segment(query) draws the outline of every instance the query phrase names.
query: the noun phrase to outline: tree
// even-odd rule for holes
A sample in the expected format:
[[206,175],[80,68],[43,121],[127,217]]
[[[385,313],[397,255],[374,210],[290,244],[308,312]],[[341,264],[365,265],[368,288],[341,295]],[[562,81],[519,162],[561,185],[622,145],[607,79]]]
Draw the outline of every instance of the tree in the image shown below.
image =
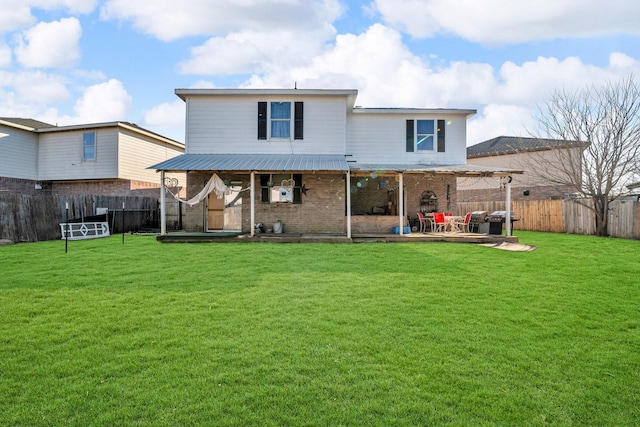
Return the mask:
[[575,199],[592,209],[595,215],[597,235],[607,236],[607,214],[610,202],[620,195],[624,190],[624,186],[632,180],[634,173],[638,173],[638,155],[640,151],[640,88],[633,74],[626,78],[599,86],[594,85],[571,92],[564,90],[555,91],[539,110],[538,122],[539,132],[549,138],[572,141],[576,149],[560,150],[553,150],[557,160],[551,162],[546,158],[532,158],[532,168],[539,175],[543,175],[546,180],[558,185],[573,186],[582,197]]

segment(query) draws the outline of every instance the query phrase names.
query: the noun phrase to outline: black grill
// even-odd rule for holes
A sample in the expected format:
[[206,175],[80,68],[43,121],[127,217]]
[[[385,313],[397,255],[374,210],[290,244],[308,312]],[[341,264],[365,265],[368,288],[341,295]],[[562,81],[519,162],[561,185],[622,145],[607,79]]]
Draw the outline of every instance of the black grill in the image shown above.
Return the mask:
[[[489,223],[489,230],[488,234],[501,235],[503,230],[503,225],[506,221],[506,211],[494,211],[486,218]],[[513,223],[520,219],[515,218],[513,211],[511,212],[510,219],[511,225],[511,229],[513,229]]]

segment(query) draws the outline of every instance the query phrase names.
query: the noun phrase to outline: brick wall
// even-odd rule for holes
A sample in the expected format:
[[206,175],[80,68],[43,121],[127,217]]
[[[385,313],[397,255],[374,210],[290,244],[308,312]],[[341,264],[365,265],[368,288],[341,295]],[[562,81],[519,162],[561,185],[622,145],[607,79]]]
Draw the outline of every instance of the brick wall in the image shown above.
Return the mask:
[[[265,229],[272,228],[273,224],[278,220],[282,221],[284,233],[346,233],[345,206],[345,181],[343,175],[323,174],[313,174],[303,175],[303,184],[307,190],[306,194],[302,194],[302,203],[298,204],[286,203],[265,203],[261,202],[259,174],[256,174],[255,201],[255,222],[264,224]],[[184,206],[184,228],[188,231],[201,231],[205,230],[206,206],[203,202],[193,207]],[[187,178],[187,198],[192,197],[200,191],[211,176],[210,173],[190,172]],[[242,231],[248,233],[251,226],[251,213],[250,190],[242,192]],[[250,175],[233,175],[223,174],[222,178],[242,182],[242,188],[248,188],[250,184]]]
[[[456,209],[457,198],[456,195],[456,178],[452,176],[432,176],[428,174],[404,174],[404,189],[406,212],[404,213],[412,218],[416,217],[417,212],[421,210],[421,196],[424,191],[431,191],[435,193],[437,197],[437,211],[446,212],[451,212],[455,214],[459,214]],[[449,189],[449,203],[447,203],[447,185]]]
[[[341,234],[346,232],[346,211],[345,176],[340,174],[303,174],[303,183],[307,191],[302,197],[302,204],[284,204],[264,203],[260,201],[259,175],[256,173],[255,202],[255,222],[264,224],[265,229],[271,228],[278,219],[283,223],[284,232],[299,233],[332,233]],[[421,196],[424,191],[433,191],[438,197],[438,210],[456,212],[456,181],[454,176],[434,176],[423,174],[404,174],[406,215],[415,218],[417,213],[421,208]],[[371,213],[371,207],[385,207],[390,200],[396,205],[398,183],[395,174],[373,178],[365,175],[351,177],[352,214]],[[188,231],[201,231],[205,230],[206,205],[202,203],[192,207],[184,206],[184,228]],[[201,190],[210,177],[210,173],[190,172],[187,179],[187,197],[192,197]],[[250,191],[243,191],[242,232],[250,232]],[[242,188],[249,188],[249,175],[241,175],[233,176],[224,174],[223,178],[242,182]],[[449,204],[447,204],[447,186],[449,186]],[[383,187],[378,184],[385,181]]]
[[[516,187],[512,186],[511,191],[511,200],[516,201],[539,200],[561,200],[567,197],[565,195],[576,191],[572,187],[564,186],[546,186],[524,187]],[[506,197],[506,193],[504,189],[498,188],[490,189],[460,190],[456,193],[459,201],[463,202],[505,201]],[[525,195],[525,191],[528,191],[528,195]]]
[[[302,177],[303,183],[307,189],[306,195],[302,194],[302,204],[284,204],[264,203],[260,202],[260,195],[257,191],[256,211],[255,215],[256,221],[265,224],[266,229],[271,227],[279,219],[283,224],[283,232],[302,233],[330,233],[339,234],[346,233],[345,177],[341,175],[309,174]],[[243,230],[249,230],[250,222],[250,216],[247,209],[243,213]],[[247,197],[247,206],[250,201]]]
[[[140,181],[120,180],[73,181],[55,182],[43,182],[14,178],[0,177],[0,193],[33,195],[42,194],[65,195],[88,194],[110,196],[128,196],[151,197],[159,198],[160,194],[159,183],[152,183]],[[175,192],[181,190],[180,189],[171,189]],[[40,186],[40,189],[36,189],[36,184]]]
[[159,184],[138,181],[122,180],[98,180],[94,181],[76,181],[52,182],[52,193],[56,195],[75,194],[88,194],[112,196],[131,196],[154,197],[159,198],[160,194]]
[[[0,177],[0,194],[23,194],[28,195],[47,194],[51,194],[51,184],[47,183],[40,183],[37,181],[14,178]],[[41,188],[37,190],[36,185],[37,183]]]

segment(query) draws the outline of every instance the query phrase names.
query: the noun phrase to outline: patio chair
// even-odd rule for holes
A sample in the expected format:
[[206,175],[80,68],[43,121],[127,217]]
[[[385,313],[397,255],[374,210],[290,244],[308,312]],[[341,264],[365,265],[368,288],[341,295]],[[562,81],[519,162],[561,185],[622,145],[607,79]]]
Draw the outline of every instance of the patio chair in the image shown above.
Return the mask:
[[455,221],[454,223],[457,229],[463,232],[467,232],[468,233],[470,232],[469,228],[469,224],[471,217],[471,212],[467,212],[462,221]]
[[434,212],[433,215],[432,231],[446,231],[446,227],[445,214],[442,212]]
[[422,212],[418,212],[417,215],[419,220],[420,226],[420,232],[422,233],[427,232],[427,230],[431,231],[432,225],[431,226],[432,221],[431,220],[426,218]]

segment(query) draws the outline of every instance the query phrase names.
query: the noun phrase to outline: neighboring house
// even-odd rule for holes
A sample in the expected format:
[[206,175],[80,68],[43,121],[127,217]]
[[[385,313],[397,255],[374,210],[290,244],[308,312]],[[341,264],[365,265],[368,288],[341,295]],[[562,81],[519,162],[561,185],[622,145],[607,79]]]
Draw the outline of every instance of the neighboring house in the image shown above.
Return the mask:
[[188,207],[183,224],[186,230],[237,230],[254,233],[257,226],[278,229],[281,222],[286,233],[355,233],[404,231],[408,216],[415,217],[418,211],[456,211],[456,177],[505,175],[518,172],[510,169],[466,165],[466,121],[476,110],[460,109],[369,108],[354,107],[357,90],[285,89],[177,89],[176,93],[186,104],[186,131],[185,154],[152,166],[163,174],[170,172],[187,172],[187,195],[193,198],[215,173],[229,186],[228,194],[221,200],[212,192],[203,206]]
[[0,118],[0,193],[42,194],[56,194],[136,195],[158,197],[160,184],[158,174],[146,168],[151,164],[174,157],[184,152],[183,144],[127,122],[117,122],[64,126],[56,126],[30,119],[10,118]]
[[[554,184],[546,175],[556,168],[557,163],[571,153],[576,161],[580,161],[580,153],[586,147],[586,143],[573,141],[505,136],[501,136],[480,143],[467,148],[467,164],[488,167],[520,168],[524,173],[513,177],[511,184],[511,200],[537,200],[562,199],[578,190],[574,187]],[[504,180],[489,176],[477,179],[458,178],[457,187],[457,197],[460,202],[476,202],[505,200],[505,189]],[[548,168],[540,166],[547,164]]]

